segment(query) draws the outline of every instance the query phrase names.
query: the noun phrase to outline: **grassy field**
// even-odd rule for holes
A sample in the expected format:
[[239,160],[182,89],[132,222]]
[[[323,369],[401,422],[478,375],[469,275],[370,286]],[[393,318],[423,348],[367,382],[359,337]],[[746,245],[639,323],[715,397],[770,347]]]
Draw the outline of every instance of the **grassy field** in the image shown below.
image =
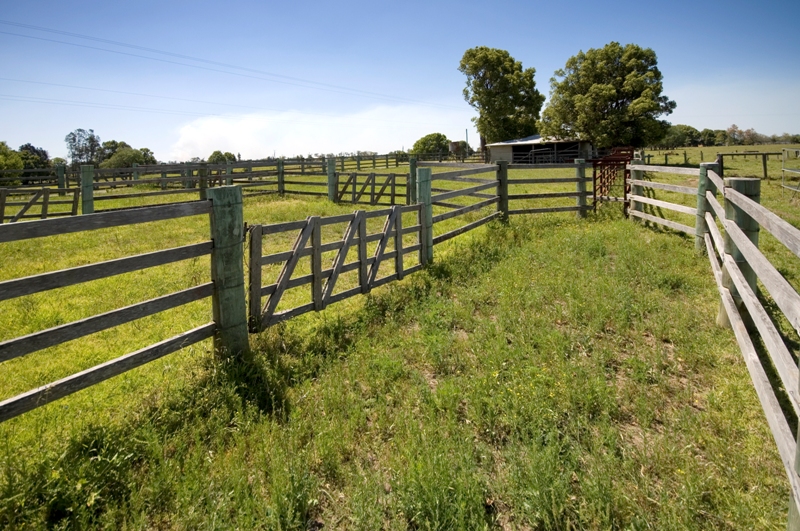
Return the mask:
[[[253,338],[254,355],[240,363],[214,357],[204,343],[0,425],[0,524],[9,528],[62,528],[465,529],[775,529],[784,527],[788,495],[783,469],[731,333],[713,326],[718,300],[706,257],[695,256],[691,239],[622,220],[619,205],[608,205],[581,222],[572,214],[513,218],[509,227],[493,224],[436,247],[436,265],[403,281],[272,328]],[[0,340],[207,281],[208,261],[200,259],[0,304]],[[210,320],[210,304],[200,302],[117,329],[0,365],[2,399]],[[207,219],[199,218],[94,232],[91,240],[74,235],[5,246],[0,280],[207,239]],[[271,223],[353,211],[354,206],[267,196],[244,205],[248,223]],[[271,242],[276,251],[287,249],[290,239]],[[464,222],[436,226],[437,235]],[[573,176],[566,169],[546,176]]]

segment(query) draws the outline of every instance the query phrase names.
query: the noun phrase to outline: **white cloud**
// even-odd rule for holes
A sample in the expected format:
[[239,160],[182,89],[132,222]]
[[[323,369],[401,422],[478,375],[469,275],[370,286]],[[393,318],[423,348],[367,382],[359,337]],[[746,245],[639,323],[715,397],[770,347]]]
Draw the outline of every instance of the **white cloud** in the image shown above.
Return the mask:
[[463,138],[468,127],[470,142],[473,146],[478,145],[478,137],[470,120],[474,113],[469,109],[446,109],[434,107],[406,105],[402,106],[381,106],[350,114],[333,116],[307,114],[295,111],[206,117],[195,120],[179,129],[179,139],[171,147],[170,160],[187,160],[195,156],[206,158],[216,149],[241,154],[242,158],[255,159],[275,155],[293,156],[301,154],[354,152],[359,150],[383,153],[403,148],[409,149],[415,140],[429,133],[440,132],[454,140]]

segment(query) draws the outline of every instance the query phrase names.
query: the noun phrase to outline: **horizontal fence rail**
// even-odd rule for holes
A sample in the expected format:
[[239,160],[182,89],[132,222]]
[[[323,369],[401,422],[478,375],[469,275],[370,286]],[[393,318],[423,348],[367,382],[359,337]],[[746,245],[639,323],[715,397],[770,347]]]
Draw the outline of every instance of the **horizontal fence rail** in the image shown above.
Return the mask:
[[[644,179],[645,172],[651,174],[672,174],[692,176],[699,176],[701,170],[694,168],[673,167],[641,164],[640,161],[634,161],[626,167],[631,171],[630,185],[632,190],[629,195],[630,205],[629,215],[634,218],[664,226],[673,230],[694,236],[696,231],[695,227],[678,221],[664,218],[662,210],[666,210],[694,217],[698,216],[696,208],[667,201],[648,196],[648,190],[652,195],[656,190],[696,196],[698,192],[698,188],[659,182]],[[646,206],[652,207],[650,214],[644,210]]]
[[[721,298],[721,304],[718,322],[732,327],[786,470],[791,489],[794,508],[800,507],[800,478],[797,471],[797,443],[778,399],[778,394],[785,392],[795,416],[800,414],[800,395],[797,364],[772,318],[762,304],[757,294],[759,290],[758,281],[796,332],[800,335],[800,295],[758,249],[758,234],[762,228],[768,231],[796,256],[800,256],[800,231],[760,205],[760,179],[722,179],[712,169],[701,174],[700,189],[707,188],[703,198],[707,210],[698,214],[698,219],[702,219],[703,239]],[[751,338],[754,332],[761,337],[769,359],[779,379],[775,386],[771,383]],[[724,206],[715,198],[717,191],[722,194]]]
[[[422,210],[421,205],[413,205],[369,212],[358,211],[348,215],[325,217],[311,216],[304,221],[269,225],[254,225],[250,227],[249,318],[251,332],[255,332],[295,316],[311,311],[320,311],[330,304],[358,294],[367,293],[373,288],[403,277],[420,269],[423,263],[422,256],[417,266],[405,267],[403,258],[406,254],[421,251],[422,223],[407,227],[402,227],[402,213],[413,212],[419,214]],[[263,240],[267,236],[298,231],[292,250],[262,256]],[[285,292],[290,288],[311,285],[311,302],[278,313],[277,309]],[[323,244],[321,233],[322,226],[347,223],[342,239]],[[335,288],[340,275],[350,271],[358,271],[358,286],[335,293]],[[262,287],[262,270],[264,266],[284,263],[275,283]],[[368,234],[366,220],[383,217],[385,221],[382,232]],[[292,278],[300,260],[310,256],[310,274]],[[322,269],[322,254],[331,251],[338,251],[330,267]],[[378,271],[383,262],[393,261],[393,273],[379,278]],[[406,234],[417,234],[417,244],[405,247],[402,236]],[[378,242],[371,257],[366,256],[369,242]],[[348,262],[348,254],[353,249],[356,259]],[[267,297],[266,304],[261,305],[262,297]]]
[[[0,363],[84,337],[89,335],[215,295],[214,283],[211,282],[100,314],[0,342]],[[159,358],[214,335],[217,325],[212,322],[152,345],[0,402],[0,422],[4,421]],[[213,241],[200,243],[0,282],[0,300],[7,300],[175,262],[213,254]],[[195,203],[160,206],[107,213],[100,213],[61,220],[44,220],[21,224],[0,225],[0,243],[171,219],[211,213],[211,200]]]
[[[763,305],[759,293],[774,302],[776,309],[800,336],[800,294],[759,249],[759,232],[765,229],[796,257],[800,258],[800,229],[787,222],[760,204],[761,181],[757,179],[733,178],[722,179],[719,163],[703,163],[698,169],[643,165],[635,162],[628,167],[632,170],[631,216],[694,235],[696,248],[707,252],[721,301],[716,323],[732,328],[786,471],[792,495],[792,515],[800,505],[800,477],[798,473],[797,442],[778,397],[785,394],[792,415],[800,417],[800,374],[795,357],[776,323],[777,316],[770,313]],[[698,177],[698,187],[694,188],[644,180],[643,172],[658,174],[674,174]],[[644,189],[696,195],[697,208],[686,206],[644,195]],[[695,217],[694,227],[643,212],[644,205]],[[752,336],[759,336],[767,353],[763,362]],[[772,371],[778,380],[773,383],[768,376]]]

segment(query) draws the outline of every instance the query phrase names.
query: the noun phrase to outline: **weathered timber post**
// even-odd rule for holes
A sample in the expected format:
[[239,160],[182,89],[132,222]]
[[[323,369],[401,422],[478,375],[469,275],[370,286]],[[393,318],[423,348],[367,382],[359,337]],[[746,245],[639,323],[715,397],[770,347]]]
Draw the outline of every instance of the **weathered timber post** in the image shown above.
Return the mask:
[[357,171],[360,171],[361,169],[361,155],[359,154],[357,155],[356,156],[356,167]]
[[669,155],[665,153],[665,160],[664,165],[668,165],[668,157]]
[[508,201],[508,161],[497,161],[497,189],[498,201],[497,210],[500,214],[500,218],[504,223],[508,223],[508,214],[509,210]]
[[342,155],[341,160],[340,171],[343,172],[345,171],[345,157],[343,156]]
[[376,167],[376,154],[373,154],[372,157],[372,168],[375,169]]
[[63,190],[66,188],[65,171],[65,166],[61,164],[56,166],[57,187],[59,188],[58,196],[64,196],[66,192]]
[[134,181],[138,181],[140,177],[140,175],[138,169],[137,169],[139,165],[138,163],[132,163],[133,173],[133,179]]
[[327,164],[327,174],[328,196],[328,200],[332,202],[336,202],[338,195],[338,177],[335,166],[335,163],[332,161]]
[[185,177],[186,175],[186,179],[184,181],[184,188],[186,189],[190,189],[195,187],[194,184],[193,169],[191,167],[187,167]]
[[226,161],[226,174],[225,183],[229,186],[233,184],[233,173],[232,162],[230,161]]
[[300,158],[301,171],[301,175],[304,175],[305,173],[305,158],[303,157]]
[[703,153],[703,151],[700,151],[700,162],[703,162],[704,158]]
[[576,206],[580,209],[577,213],[577,218],[584,218],[587,216],[586,209],[587,204],[586,199],[585,163],[585,159],[575,159],[576,169],[576,192],[579,194],[576,199]]
[[[747,238],[758,247],[760,225],[751,217],[741,209],[730,201],[726,200],[725,205],[726,219],[734,222],[744,233]],[[724,252],[732,256],[747,282],[754,292],[757,290],[757,276],[726,231],[724,238]],[[755,202],[760,204],[760,189],[761,181],[757,178],[728,178],[724,181],[726,186],[744,195]],[[749,315],[724,263],[722,269],[722,285],[729,290],[746,325],[750,331],[754,328],[752,319]],[[717,318],[717,324],[722,327],[730,327],[730,320],[724,307],[721,302]]]
[[284,160],[278,160],[277,163],[278,180],[277,182],[279,195],[283,196],[285,192],[284,173]]
[[685,149],[683,153],[684,159],[684,164],[688,164],[688,159],[686,150]]
[[[787,531],[800,531],[800,511],[795,503],[793,495],[790,499],[789,506],[788,518],[787,527]],[[798,467],[798,462],[797,457],[795,461],[795,466]],[[796,473],[800,474],[800,472]]]
[[81,165],[81,196],[82,214],[89,214],[94,213],[93,191],[94,191],[94,165]]
[[416,170],[416,195],[419,201],[422,205],[421,210],[420,222],[422,235],[420,243],[422,247],[420,254],[420,258],[423,265],[433,262],[433,208],[431,196],[431,168],[420,168]]
[[387,153],[385,156],[385,168],[388,169],[389,167],[389,156]]
[[724,158],[722,154],[718,153],[715,161],[718,166],[719,170],[718,172],[717,172],[719,176],[724,178]]
[[167,172],[163,171],[162,171],[160,175],[160,189],[162,190],[166,190],[167,188],[167,180],[166,182],[167,176]]
[[236,355],[249,352],[248,332],[243,263],[244,224],[243,217],[242,188],[234,186],[214,187],[206,192],[211,203],[210,226],[213,245],[211,255],[211,277],[214,287],[212,298],[213,319],[216,325],[214,340],[215,351],[219,354],[226,353]]
[[208,196],[207,195],[208,184],[207,177],[207,168],[204,163],[199,170],[198,168],[198,176],[200,192],[199,195],[200,200],[206,200]]
[[409,158],[409,174],[407,185],[408,204],[415,204],[418,202],[417,183],[417,162],[416,157],[413,156]]
[[763,179],[764,177],[765,181],[768,177],[767,164],[767,153],[763,154],[762,155]]
[[[642,186],[638,184],[631,183],[631,196],[644,196],[644,190]],[[637,170],[631,169],[631,181],[638,181],[643,179],[644,170]],[[631,208],[636,211],[643,212],[643,205],[634,198],[631,198]],[[643,161],[634,159],[631,163],[631,165],[638,165],[643,164]],[[631,219],[635,220],[640,218],[632,217]]]
[[705,218],[705,213],[710,211],[706,194],[710,190],[715,197],[717,192],[716,187],[708,176],[708,171],[710,170],[716,173],[719,166],[715,163],[701,163],[698,183],[697,198],[697,210],[695,226],[695,250],[702,253],[706,250],[704,236],[708,231],[708,227]]

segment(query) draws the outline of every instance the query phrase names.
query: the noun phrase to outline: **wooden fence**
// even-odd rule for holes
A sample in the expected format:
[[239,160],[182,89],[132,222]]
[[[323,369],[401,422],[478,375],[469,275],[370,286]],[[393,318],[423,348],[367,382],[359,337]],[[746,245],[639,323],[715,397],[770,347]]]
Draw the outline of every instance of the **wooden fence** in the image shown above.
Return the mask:
[[[250,240],[249,295],[249,320],[251,332],[258,332],[269,326],[310,311],[321,311],[330,304],[360,294],[368,293],[372,289],[419,270],[423,266],[422,223],[407,227],[402,226],[403,213],[414,212],[419,217],[422,205],[413,205],[368,212],[360,210],[350,214],[328,217],[311,216],[302,221],[265,225],[252,225],[249,230]],[[262,256],[264,238],[277,237],[284,232],[298,232],[291,250]],[[310,302],[286,310],[276,311],[287,290],[310,284]],[[322,227],[346,224],[343,236],[335,241],[323,242]],[[263,267],[283,263],[275,282],[262,287]],[[358,271],[357,286],[337,291],[336,286],[341,276],[351,271]],[[310,257],[310,273],[293,278],[300,260],[305,257]],[[368,234],[367,221],[374,218],[385,218],[382,231]],[[405,267],[404,255],[415,252],[420,252],[420,262],[412,267]],[[387,261],[392,261],[393,273],[379,277],[379,268]],[[323,254],[336,252],[331,266],[323,270]],[[404,246],[403,236],[407,234],[417,235],[417,243]],[[370,242],[377,242],[371,257],[366,256]],[[352,250],[356,258],[348,263],[348,254]],[[262,307],[264,296],[268,300]]]
[[[391,173],[383,183],[377,182],[377,174],[368,174],[369,199],[377,204],[395,195],[419,201],[411,205],[394,205],[389,208],[329,217],[312,216],[302,221],[249,226],[248,275],[249,305],[245,298],[243,196],[250,179],[265,177],[252,171],[221,174],[228,186],[200,188],[206,193],[204,200],[81,215],[76,217],[0,225],[0,243],[199,215],[210,215],[211,241],[0,282],[1,301],[211,254],[211,282],[84,319],[0,342],[0,363],[199,300],[211,297],[214,321],[158,343],[0,402],[1,422],[213,336],[216,348],[237,352],[249,349],[247,335],[309,311],[320,311],[335,302],[366,292],[415,272],[433,260],[433,247],[494,220],[516,214],[575,211],[582,216],[587,208],[584,177],[549,179],[508,179],[509,165],[502,164],[453,167],[451,171],[433,174],[430,166],[416,169],[413,191],[393,192]],[[577,193],[508,194],[509,186],[542,184],[557,182],[577,183]],[[509,210],[509,201],[553,198],[576,197],[577,206],[518,209]],[[298,232],[290,249],[263,256],[264,245],[273,250],[293,232]],[[290,289],[310,285],[307,302],[286,294]],[[339,226],[343,228],[342,236],[326,241],[322,236]],[[368,223],[382,221],[382,230],[369,232]],[[586,165],[559,165],[573,169],[580,177]],[[466,220],[456,228],[443,222],[457,218]],[[276,279],[265,285],[263,279],[274,271]],[[97,181],[85,177],[84,183],[89,190]],[[323,269],[323,260],[330,259],[330,266]],[[450,188],[432,188],[432,182]],[[362,184],[358,193],[367,196]],[[434,208],[445,212],[434,214]]]
[[[696,217],[696,208],[656,199],[654,191],[659,190],[694,196],[697,194],[697,188],[654,181],[644,179],[644,172],[659,174],[675,174],[699,177],[701,171],[696,168],[689,168],[646,165],[636,160],[627,167],[631,172],[630,186],[631,190],[629,197],[631,205],[629,213],[632,217],[665,226],[677,231],[683,232],[691,235],[695,233],[695,228],[677,221],[670,220],[658,215],[658,209],[664,209]],[[647,212],[648,207],[652,212]]]
[[[0,363],[57,345],[195,301],[218,295],[213,282],[207,283],[115,310],[12,339],[0,342]],[[216,324],[211,322],[150,346],[0,402],[0,422],[4,421],[149,362],[214,335]],[[201,243],[0,282],[0,300],[8,300],[32,294],[211,254],[215,250],[211,241]],[[212,213],[212,202],[204,201],[177,205],[168,205],[76,217],[0,226],[0,243],[128,225]]]
[[[61,216],[73,216],[78,214],[79,188],[70,189],[45,187],[36,189],[18,189],[14,190],[0,189],[0,225],[6,221],[13,223],[25,219],[44,219]],[[69,195],[73,196],[70,200],[53,198],[52,195],[58,196]],[[20,207],[12,214],[7,212],[8,207]],[[68,205],[69,209],[65,211],[61,205]]]
[[[764,228],[796,256],[800,259],[800,230],[787,222],[760,204],[760,178],[722,178],[718,163],[702,163],[698,169],[650,166],[635,161],[629,167],[632,172],[631,217],[656,223],[694,236],[696,249],[707,252],[721,299],[717,321],[719,325],[732,327],[785,468],[791,489],[789,529],[800,529],[800,462],[797,457],[798,441],[787,420],[787,415],[800,417],[800,373],[795,359],[774,321],[781,316],[770,315],[758,296],[760,280],[764,296],[772,299],[780,312],[800,336],[800,295],[758,248],[759,232]],[[698,177],[698,186],[694,188],[643,180],[643,172],[683,174]],[[645,196],[645,188],[695,195],[697,207],[693,208]],[[642,212],[642,206],[658,207],[695,217],[694,227]],[[752,336],[759,336],[766,350],[765,361],[771,366],[765,368]],[[783,412],[779,396],[786,396],[791,412]],[[777,375],[774,383],[769,379],[768,372]],[[720,195],[725,205],[716,198]]]

